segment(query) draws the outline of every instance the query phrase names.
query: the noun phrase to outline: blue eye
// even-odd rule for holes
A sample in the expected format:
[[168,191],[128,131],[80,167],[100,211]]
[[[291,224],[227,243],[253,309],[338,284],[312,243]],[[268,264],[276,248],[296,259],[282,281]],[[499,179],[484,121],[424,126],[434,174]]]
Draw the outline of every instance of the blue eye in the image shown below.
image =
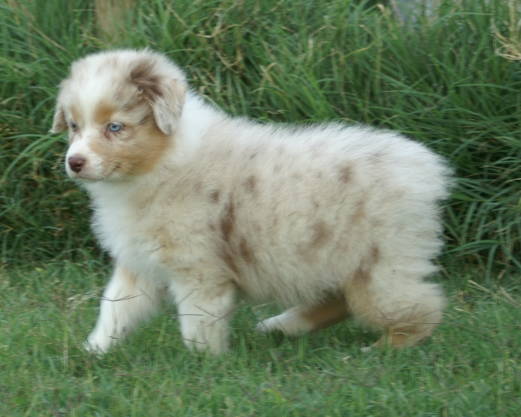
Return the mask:
[[112,133],[116,133],[120,132],[123,128],[123,126],[121,123],[113,122],[112,122],[107,125],[107,130]]

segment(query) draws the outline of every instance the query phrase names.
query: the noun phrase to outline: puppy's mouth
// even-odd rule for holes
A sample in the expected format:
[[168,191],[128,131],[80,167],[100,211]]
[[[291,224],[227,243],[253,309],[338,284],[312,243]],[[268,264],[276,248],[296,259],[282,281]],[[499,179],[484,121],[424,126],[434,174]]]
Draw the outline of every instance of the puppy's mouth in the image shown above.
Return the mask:
[[93,182],[102,181],[107,176],[103,175],[98,175],[88,171],[89,170],[82,170],[78,172],[73,171],[70,167],[66,166],[65,169],[67,176],[72,179],[76,181],[85,182]]
[[67,171],[67,174],[71,179],[82,182],[96,182],[101,181],[104,179],[103,177],[95,176],[84,173],[76,173]]
[[115,166],[111,168],[108,172],[101,173],[96,173],[88,172],[88,170],[77,172],[72,171],[70,168],[66,167],[66,172],[69,178],[73,180],[85,183],[90,183],[106,181],[114,179],[114,180],[119,179],[118,170],[120,168],[120,164],[116,164]]

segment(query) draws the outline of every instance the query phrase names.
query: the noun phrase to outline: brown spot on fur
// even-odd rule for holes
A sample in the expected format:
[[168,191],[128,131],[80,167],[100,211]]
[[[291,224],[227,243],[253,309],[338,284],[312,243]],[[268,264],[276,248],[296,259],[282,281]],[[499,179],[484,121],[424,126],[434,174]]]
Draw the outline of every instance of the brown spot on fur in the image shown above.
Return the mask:
[[351,285],[353,291],[353,288],[359,291],[363,288],[366,288],[372,277],[371,275],[371,271],[375,265],[379,262],[381,254],[380,255],[380,250],[377,245],[373,245],[370,249],[368,254],[362,260],[359,266],[352,275],[351,280],[348,280],[348,289]]
[[371,275],[370,272],[376,263],[377,264],[380,259],[380,249],[374,245],[370,249],[368,254],[363,260],[358,268],[353,275],[353,282],[356,284],[368,283],[371,279]]
[[351,217],[351,222],[354,223],[359,223],[365,216],[366,215],[365,210],[365,201],[362,199],[357,203],[356,208],[354,212]]
[[210,194],[209,196],[211,201],[214,203],[218,203],[220,199],[220,191],[217,190],[213,190]]
[[299,245],[298,250],[299,254],[307,260],[311,260],[314,251],[318,249],[324,245],[330,239],[332,232],[323,221],[319,221],[312,226],[312,232],[310,240],[307,242]]
[[378,263],[380,256],[380,251],[378,247],[377,246],[373,246],[371,249],[371,262],[373,265],[377,263]]
[[[127,175],[138,175],[151,171],[170,143],[169,138],[161,132],[160,132],[151,119],[142,125],[136,126],[125,126],[124,130],[117,135],[122,139],[122,144],[111,141],[100,135],[100,138],[92,142],[91,148],[107,165],[106,171],[112,171]],[[123,141],[131,137],[133,141]]]
[[240,256],[243,258],[246,263],[250,264],[254,262],[254,255],[252,250],[245,238],[242,238],[240,242],[239,249]]
[[223,249],[220,255],[221,259],[222,259],[229,269],[237,275],[239,274],[239,271],[233,257],[229,251],[225,249]]
[[339,180],[345,184],[349,182],[352,176],[352,170],[350,166],[345,166],[339,169]]
[[366,284],[371,280],[371,276],[369,272],[365,267],[361,266],[354,272],[352,279],[354,285]]
[[94,114],[94,121],[99,124],[103,125],[110,121],[111,121],[112,116],[116,110],[114,106],[109,103],[101,101],[96,107]]
[[312,238],[310,243],[310,247],[314,249],[323,246],[331,236],[331,232],[323,221],[319,221],[313,225],[312,230],[313,228],[313,233]]
[[368,288],[371,281],[371,274],[366,264],[362,263],[356,270],[347,277],[345,289],[345,295],[347,302],[347,308],[361,319],[363,319],[368,307],[372,305],[372,296],[369,292]]
[[[121,107],[121,110],[127,112],[137,112],[137,110],[148,107],[148,105],[145,100],[144,100],[139,96],[132,96]],[[147,117],[151,117],[150,113],[143,117],[144,120]]]
[[249,192],[253,194],[256,190],[257,180],[253,175],[251,175],[245,180],[244,185],[245,189]]
[[130,80],[142,93],[146,98],[151,99],[162,96],[162,92],[160,88],[160,79],[154,72],[154,62],[147,59],[137,62],[130,72]]
[[223,215],[221,218],[220,225],[223,240],[226,242],[230,242],[230,239],[233,232],[235,221],[235,207],[233,202],[230,198],[230,200],[225,208]]
[[315,330],[321,329],[337,323],[343,320],[349,316],[349,312],[347,307],[345,298],[342,296],[333,296],[320,304],[309,308],[301,312],[301,317],[312,325],[312,329]]

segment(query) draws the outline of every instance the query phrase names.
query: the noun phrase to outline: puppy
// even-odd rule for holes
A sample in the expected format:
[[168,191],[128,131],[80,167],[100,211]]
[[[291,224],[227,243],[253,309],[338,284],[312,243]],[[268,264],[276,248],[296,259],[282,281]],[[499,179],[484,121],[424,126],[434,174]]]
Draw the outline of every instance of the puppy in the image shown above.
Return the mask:
[[229,321],[239,293],[255,301],[274,300],[288,310],[257,325],[260,331],[279,330],[288,335],[296,335],[336,323],[350,316],[384,333],[378,343],[401,347],[412,345],[428,336],[441,319],[445,301],[438,285],[423,280],[436,269],[431,262],[441,248],[438,202],[447,196],[448,170],[442,160],[423,146],[396,133],[340,124],[293,127],[266,124],[229,117],[189,90],[184,73],[166,57],[150,51],[119,50],[94,54],[73,63],[69,77],[61,83],[52,128],[53,132],[69,131],[69,145],[65,162],[67,174],[85,187],[93,202],[93,228],[102,245],[116,262],[113,274],[102,298],[99,318],[85,345],[92,352],[103,353],[156,311],[165,297],[176,302],[183,340],[189,348],[219,354],[228,349]]

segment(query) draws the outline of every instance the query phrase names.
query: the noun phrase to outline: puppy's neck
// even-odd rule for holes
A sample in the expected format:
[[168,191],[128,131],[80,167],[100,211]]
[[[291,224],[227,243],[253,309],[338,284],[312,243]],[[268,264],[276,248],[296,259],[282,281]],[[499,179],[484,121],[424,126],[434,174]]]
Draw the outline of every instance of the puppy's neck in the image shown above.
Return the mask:
[[175,143],[175,149],[172,155],[172,162],[177,166],[190,165],[197,156],[197,152],[203,144],[204,136],[213,129],[212,128],[226,120],[227,116],[220,110],[207,103],[199,96],[190,91],[187,96],[176,134]]

